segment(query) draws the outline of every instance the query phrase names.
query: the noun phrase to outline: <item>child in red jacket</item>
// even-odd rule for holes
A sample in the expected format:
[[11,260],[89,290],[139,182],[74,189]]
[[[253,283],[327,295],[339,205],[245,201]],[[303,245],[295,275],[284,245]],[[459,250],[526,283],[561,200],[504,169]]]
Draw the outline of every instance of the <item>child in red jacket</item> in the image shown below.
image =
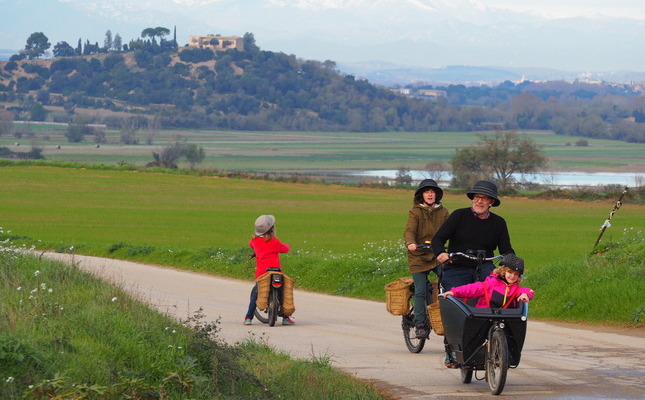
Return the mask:
[[520,286],[521,276],[524,271],[524,260],[511,253],[504,257],[499,267],[494,270],[483,282],[476,282],[471,284],[455,287],[444,293],[444,296],[452,296],[460,298],[479,298],[476,307],[483,308],[517,308],[520,302],[527,302],[534,298],[534,293],[532,289]]
[[[272,215],[262,215],[256,219],[254,236],[248,244],[254,251],[256,262],[255,279],[267,272],[267,268],[281,268],[279,253],[287,253],[290,249],[290,245],[280,242],[275,235],[275,217]],[[256,282],[251,294],[249,306],[244,322],[245,325],[251,325],[255,310],[258,293],[258,286]],[[284,316],[282,323],[284,325],[292,325],[295,323],[291,318]]]

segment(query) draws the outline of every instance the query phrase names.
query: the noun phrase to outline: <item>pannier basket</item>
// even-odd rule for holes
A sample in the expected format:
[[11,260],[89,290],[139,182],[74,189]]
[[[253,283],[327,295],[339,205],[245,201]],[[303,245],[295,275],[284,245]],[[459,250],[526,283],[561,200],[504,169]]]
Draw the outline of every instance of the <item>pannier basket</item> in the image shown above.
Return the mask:
[[272,272],[266,272],[257,278],[258,291],[258,295],[256,303],[257,308],[261,310],[265,310],[268,306],[268,300],[270,288],[270,279]]
[[284,316],[290,316],[295,312],[295,308],[293,292],[294,286],[294,280],[286,275],[282,273],[274,271],[269,271],[257,278],[258,292],[258,297],[256,303],[256,307],[261,310],[265,310],[268,306],[268,301],[270,289],[271,275],[274,274],[279,274],[283,275],[282,300],[282,312]]
[[410,277],[403,277],[385,285],[386,295],[386,310],[394,315],[403,315],[408,313],[409,309],[409,300],[412,294],[410,287],[413,283],[413,279]]
[[295,311],[294,297],[293,293],[294,285],[294,280],[287,276],[283,274],[283,289],[282,293],[283,297],[282,302],[282,312],[284,316],[291,316]]
[[436,300],[427,307],[430,322],[432,330],[434,330],[437,335],[444,335],[444,329],[442,321],[441,314],[439,306],[439,302],[440,301]]

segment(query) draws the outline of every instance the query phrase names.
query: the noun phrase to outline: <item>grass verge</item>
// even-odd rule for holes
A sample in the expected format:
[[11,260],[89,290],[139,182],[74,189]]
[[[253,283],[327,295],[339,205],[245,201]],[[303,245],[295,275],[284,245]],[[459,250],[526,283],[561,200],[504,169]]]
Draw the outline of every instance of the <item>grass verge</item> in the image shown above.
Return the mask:
[[328,359],[318,357],[311,360],[293,360],[252,337],[237,345],[227,345],[218,339],[218,322],[205,322],[200,312],[187,320],[178,322],[150,309],[121,290],[73,267],[23,254],[7,241],[0,248],[0,398],[5,399],[314,399],[383,399],[372,387],[333,370]]

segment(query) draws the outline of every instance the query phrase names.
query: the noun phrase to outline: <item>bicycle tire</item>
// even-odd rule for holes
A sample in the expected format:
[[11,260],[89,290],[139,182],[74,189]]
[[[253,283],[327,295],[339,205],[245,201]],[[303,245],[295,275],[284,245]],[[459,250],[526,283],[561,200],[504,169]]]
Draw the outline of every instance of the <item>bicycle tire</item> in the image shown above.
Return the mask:
[[486,378],[492,395],[499,395],[503,390],[505,383],[509,366],[509,355],[508,344],[505,332],[501,329],[495,329],[492,334],[489,353],[488,351],[486,362]]
[[269,326],[273,327],[277,319],[279,302],[278,293],[276,289],[271,289],[269,296],[268,315],[268,322]]
[[474,370],[472,368],[468,367],[463,367],[462,365],[461,370],[461,379],[462,383],[467,384],[471,383],[473,375]]
[[[256,307],[254,311],[255,318],[256,317],[261,323],[265,323],[265,324],[269,322],[268,309],[269,308],[262,310]],[[254,293],[252,292],[257,291],[257,286],[254,286],[251,292],[251,296]]]
[[411,353],[420,353],[423,349],[427,338],[417,338],[416,335],[414,320],[413,302],[414,302],[413,298],[410,299],[409,309],[408,313],[402,316],[402,323],[401,323],[403,334],[404,339],[406,346]]

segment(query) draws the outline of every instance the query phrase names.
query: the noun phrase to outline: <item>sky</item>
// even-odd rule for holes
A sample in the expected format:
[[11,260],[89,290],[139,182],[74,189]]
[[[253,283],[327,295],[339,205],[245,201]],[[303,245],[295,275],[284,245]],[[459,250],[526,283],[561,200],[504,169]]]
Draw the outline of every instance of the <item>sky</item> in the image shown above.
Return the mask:
[[187,44],[189,35],[218,34],[236,36],[253,33],[262,50],[279,51],[306,59],[331,60],[340,64],[379,63],[430,68],[441,68],[452,65],[545,68],[572,71],[645,71],[645,0],[314,0],[0,0],[0,47],[5,53],[22,49],[31,32],[43,32],[53,45],[64,40],[75,47],[79,39],[102,45],[107,31],[121,36],[124,43],[137,38],[144,28],[162,26],[176,31],[179,45]]

